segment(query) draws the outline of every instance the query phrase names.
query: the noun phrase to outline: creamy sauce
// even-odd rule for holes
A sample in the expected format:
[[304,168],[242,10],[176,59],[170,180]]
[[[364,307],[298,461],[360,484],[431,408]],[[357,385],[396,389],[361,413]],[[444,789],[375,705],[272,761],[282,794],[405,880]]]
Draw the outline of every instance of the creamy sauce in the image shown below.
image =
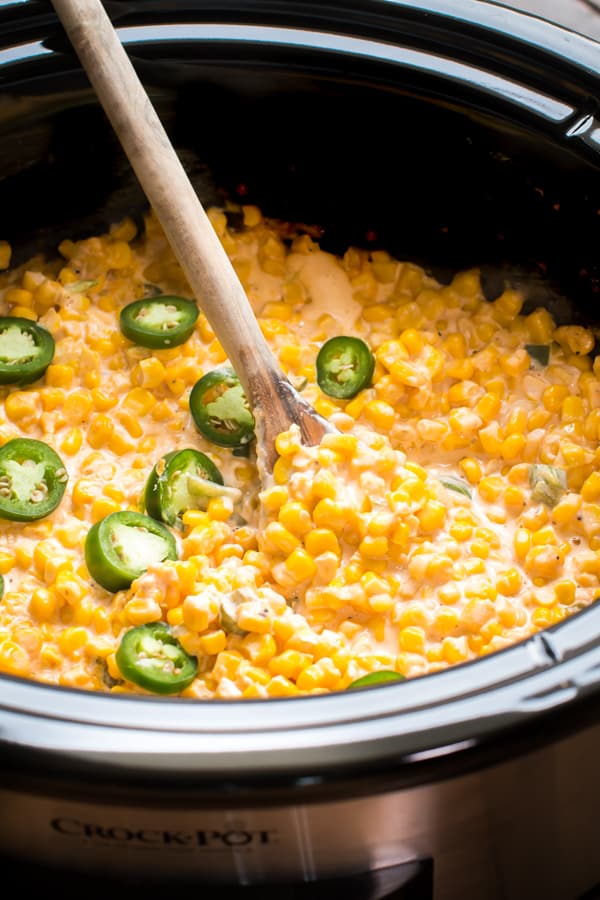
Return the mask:
[[304,327],[304,321],[310,327],[314,327],[324,315],[331,316],[338,330],[356,332],[357,323],[362,312],[361,304],[355,299],[348,275],[341,266],[339,259],[326,252],[319,252],[307,255],[291,253],[288,258],[289,269],[299,279],[306,289],[309,300],[303,307],[300,327]]
[[[60,245],[61,260],[34,260],[0,279],[0,314],[34,318],[51,332],[56,342],[55,358],[43,378],[31,385],[0,387],[0,443],[21,435],[45,441],[61,456],[69,477],[64,498],[51,516],[26,524],[0,520],[0,567],[6,586],[0,609],[0,671],[50,683],[118,693],[142,691],[122,678],[114,656],[124,633],[141,624],[163,621],[198,663],[198,676],[182,695],[191,698],[278,697],[342,690],[361,675],[389,668],[409,678],[455,665],[512,644],[592,603],[600,593],[600,454],[600,369],[590,354],[594,337],[585,329],[557,327],[544,310],[521,315],[522,298],[509,289],[492,304],[483,299],[477,271],[460,273],[445,287],[411,263],[396,261],[383,252],[350,248],[341,259],[325,252],[304,230],[265,220],[249,206],[244,230],[229,230],[223,211],[211,210],[211,220],[239,275],[269,343],[289,377],[340,432],[313,448],[302,446],[295,428],[280,437],[272,485],[260,486],[253,449],[246,459],[207,441],[194,425],[187,398],[198,377],[228,362],[203,315],[184,346],[152,352],[122,337],[117,318],[124,304],[155,291],[189,297],[189,288],[155,220],[149,218],[142,236],[127,219],[106,235]],[[91,579],[82,553],[90,526],[115,510],[140,510],[148,474],[165,453],[188,447],[202,450],[218,467],[229,490],[184,515],[184,530],[174,531],[179,559],[149,566],[128,590],[109,593]],[[362,337],[377,359],[372,382],[354,397],[339,401],[326,395],[316,382],[315,359],[324,341],[339,334]],[[557,468],[566,486],[544,503],[533,493],[532,466]],[[542,367],[526,350],[528,343],[550,346],[550,364]],[[124,536],[128,555],[137,555],[136,544]]]

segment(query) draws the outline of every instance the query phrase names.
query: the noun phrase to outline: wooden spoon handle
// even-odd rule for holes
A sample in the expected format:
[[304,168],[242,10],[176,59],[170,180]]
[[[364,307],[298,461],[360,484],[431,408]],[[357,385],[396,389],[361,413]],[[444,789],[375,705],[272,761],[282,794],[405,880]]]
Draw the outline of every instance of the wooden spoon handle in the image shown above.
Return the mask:
[[255,318],[241,283],[211,224],[155,111],[102,5],[100,0],[52,0],[55,9],[125,152],[203,311],[236,372],[252,405],[265,393],[265,372],[271,372],[275,381],[284,378]]

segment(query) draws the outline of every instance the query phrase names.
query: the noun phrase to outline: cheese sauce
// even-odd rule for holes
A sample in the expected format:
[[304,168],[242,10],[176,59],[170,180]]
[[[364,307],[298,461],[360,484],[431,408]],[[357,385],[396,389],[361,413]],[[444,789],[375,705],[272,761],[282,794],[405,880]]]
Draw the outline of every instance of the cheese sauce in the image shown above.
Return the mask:
[[[181,696],[193,698],[279,697],[343,690],[361,676],[385,668],[409,678],[455,665],[512,644],[594,602],[600,591],[600,486],[598,440],[600,432],[600,366],[593,357],[594,335],[588,328],[557,325],[544,308],[522,314],[523,297],[509,288],[491,303],[484,298],[477,271],[461,272],[444,286],[413,264],[396,260],[383,251],[350,248],[340,259],[321,249],[313,231],[263,219],[256,207],[243,207],[244,228],[229,228],[224,210],[210,210],[210,218],[237,271],[265,335],[293,384],[338,429],[317,447],[303,447],[294,428],[279,437],[272,485],[260,486],[252,447],[246,457],[207,441],[194,424],[187,398],[202,375],[228,362],[202,313],[190,338],[181,346],[156,351],[135,345],[119,332],[119,312],[129,301],[156,294],[192,295],[154,217],[148,215],[142,235],[128,219],[106,234],[60,245],[57,260],[35,259],[0,276],[0,314],[34,319],[55,337],[55,356],[43,377],[29,386],[0,386],[0,445],[18,436],[44,441],[59,454],[69,475],[61,504],[48,517],[27,523],[0,520],[0,569],[5,581],[0,608],[0,671],[44,682],[117,693],[143,692],[121,676],[115,656],[123,635],[136,626],[163,621],[198,664],[198,674]],[[127,590],[110,593],[91,578],[84,559],[85,538],[93,524],[120,510],[144,511],[143,492],[153,466],[168,452],[195,447],[213,460],[231,491],[183,514],[184,529],[174,530],[178,559],[149,565]],[[324,341],[339,335],[361,337],[377,361],[371,383],[352,397],[337,400],[320,390],[314,365]]]

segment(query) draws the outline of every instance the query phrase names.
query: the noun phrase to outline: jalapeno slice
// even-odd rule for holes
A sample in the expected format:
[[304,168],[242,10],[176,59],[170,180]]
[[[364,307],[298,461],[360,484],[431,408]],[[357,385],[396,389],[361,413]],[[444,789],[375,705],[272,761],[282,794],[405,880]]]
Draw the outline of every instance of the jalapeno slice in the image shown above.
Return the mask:
[[63,497],[68,479],[68,473],[61,459],[55,451],[45,443],[36,439],[16,438],[9,441],[0,448],[0,518],[15,521],[32,521],[45,517],[57,507]]
[[142,688],[156,694],[172,694],[180,692],[192,682],[197,672],[197,659],[186,652],[179,641],[163,622],[155,622],[135,627],[126,632],[121,641],[115,657],[118,668],[124,678]]
[[182,344],[191,336],[199,313],[198,307],[194,301],[173,295],[161,295],[131,302],[121,310],[119,319],[121,332],[131,341],[141,346],[152,349],[168,348]]
[[316,360],[317,382],[322,391],[328,395],[340,399],[352,398],[361,390],[370,384],[374,369],[375,361],[373,354],[367,344],[359,338],[346,336],[337,336],[326,341],[320,349]]
[[49,331],[31,320],[17,317],[0,317],[0,384],[28,384],[40,378],[45,372],[53,358],[55,350],[55,342]]
[[248,407],[246,396],[235,372],[229,366],[207,372],[192,388],[189,399],[190,410],[197,429],[212,443],[225,447],[241,447],[253,440],[255,421]]
[[166,454],[154,466],[146,483],[143,499],[145,510],[150,516],[180,530],[183,530],[182,514],[189,509],[206,509],[210,498],[224,494],[228,489],[224,487],[222,475],[216,466],[205,454],[192,448],[187,448]]
[[382,670],[370,673],[357,679],[347,686],[347,690],[356,689],[374,686],[405,680],[404,676],[393,670]]
[[135,579],[146,571],[151,564],[178,558],[175,538],[165,526],[151,517],[134,511],[117,511],[96,522],[87,534],[84,549],[86,563],[91,576],[99,585],[112,592],[127,589]]

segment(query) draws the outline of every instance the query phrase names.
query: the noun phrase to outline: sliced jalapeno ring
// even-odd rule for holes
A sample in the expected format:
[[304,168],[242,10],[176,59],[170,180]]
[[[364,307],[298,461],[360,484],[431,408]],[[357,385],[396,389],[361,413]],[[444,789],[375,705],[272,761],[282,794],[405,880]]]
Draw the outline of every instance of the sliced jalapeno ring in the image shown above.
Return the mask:
[[57,507],[63,497],[68,479],[68,474],[63,462],[56,452],[44,442],[34,439],[16,438],[9,441],[0,448],[0,518],[16,521],[32,521],[45,517]]
[[368,345],[360,338],[344,336],[337,336],[326,341],[319,350],[316,361],[317,382],[322,391],[328,395],[340,399],[352,398],[361,390],[369,385],[374,371],[375,359]]
[[180,530],[184,528],[182,518],[183,513],[191,509],[206,509],[211,498],[219,496],[230,496],[234,501],[239,499],[240,491],[224,486],[221,473],[212,461],[204,454],[192,448],[187,448],[177,451],[172,451],[161,458],[153,468],[146,483],[143,500],[146,511],[150,516]]
[[134,511],[117,511],[96,522],[87,534],[84,549],[86,563],[91,576],[99,585],[112,592],[127,589],[135,579],[145,572],[151,564],[178,558],[175,538],[165,526],[151,517]]
[[197,659],[186,652],[179,641],[163,622],[154,622],[135,627],[126,632],[121,641],[115,657],[118,669],[125,679],[144,689],[157,694],[172,694],[180,692],[192,682],[197,672]]
[[347,690],[367,687],[405,680],[404,676],[393,670],[379,670],[381,671],[372,672],[355,680],[348,685]]
[[246,396],[235,372],[228,366],[207,373],[196,382],[191,391],[189,399],[190,410],[197,429],[212,443],[225,447],[235,448],[243,446],[253,440],[255,421],[248,407]]
[[16,317],[0,317],[0,384],[29,384],[42,376],[53,359],[55,348],[54,339],[48,330],[28,319]]
[[122,334],[136,344],[147,348],[156,349],[177,346],[188,340],[192,333],[199,314],[198,307],[194,301],[173,295],[162,295],[155,297],[149,297],[131,302],[121,310],[119,321]]

